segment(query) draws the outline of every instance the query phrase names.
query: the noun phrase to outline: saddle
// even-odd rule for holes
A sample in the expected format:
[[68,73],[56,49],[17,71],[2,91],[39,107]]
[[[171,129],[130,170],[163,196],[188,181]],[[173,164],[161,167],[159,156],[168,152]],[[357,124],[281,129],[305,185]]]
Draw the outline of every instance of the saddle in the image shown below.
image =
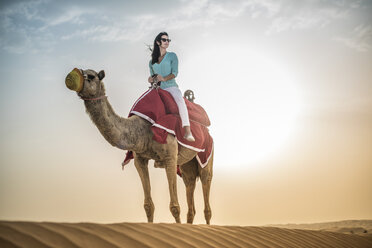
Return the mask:
[[[206,166],[213,150],[213,140],[209,133],[210,120],[205,110],[199,105],[193,102],[195,98],[194,94],[192,90],[188,90],[184,93],[185,101],[188,110],[191,130],[195,138],[195,142],[190,142],[183,138],[184,136],[184,132],[179,114],[177,105],[170,93],[158,87],[150,87],[150,89],[141,95],[141,96],[135,103],[129,112],[129,116],[136,115],[148,121],[152,124],[153,140],[166,145],[166,139],[169,134],[174,135],[177,139],[178,144],[194,151],[198,152],[197,157],[199,163],[202,167]],[[123,163],[123,164],[127,164],[133,156],[128,155]]]

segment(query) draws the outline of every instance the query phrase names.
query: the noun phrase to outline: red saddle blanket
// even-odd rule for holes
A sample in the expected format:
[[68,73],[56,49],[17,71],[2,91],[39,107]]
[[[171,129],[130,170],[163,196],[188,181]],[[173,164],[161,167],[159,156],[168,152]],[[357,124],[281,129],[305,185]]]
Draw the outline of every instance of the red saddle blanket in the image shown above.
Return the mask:
[[[150,89],[143,94],[134,104],[128,116],[136,115],[141,117],[148,121],[152,124],[153,139],[160,143],[165,144],[168,133],[175,135],[179,144],[180,145],[198,152],[197,159],[201,167],[205,167],[207,164],[211,156],[213,148],[213,140],[209,133],[208,126],[210,126],[210,121],[206,112],[200,105],[193,103],[185,99],[185,102],[188,110],[190,122],[190,127],[196,142],[190,142],[184,139],[184,132],[176,103],[170,93],[161,89]],[[128,163],[133,157],[132,153],[128,152],[124,161],[124,164]]]

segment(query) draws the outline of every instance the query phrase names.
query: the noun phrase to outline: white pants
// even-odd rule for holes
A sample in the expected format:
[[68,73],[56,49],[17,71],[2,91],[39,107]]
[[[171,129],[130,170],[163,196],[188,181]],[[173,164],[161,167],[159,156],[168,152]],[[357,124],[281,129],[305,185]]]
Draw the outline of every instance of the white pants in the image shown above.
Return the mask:
[[175,101],[178,107],[178,108],[182,123],[182,127],[186,126],[190,126],[188,111],[182,94],[179,88],[177,87],[171,87],[163,89],[167,91],[171,94]]

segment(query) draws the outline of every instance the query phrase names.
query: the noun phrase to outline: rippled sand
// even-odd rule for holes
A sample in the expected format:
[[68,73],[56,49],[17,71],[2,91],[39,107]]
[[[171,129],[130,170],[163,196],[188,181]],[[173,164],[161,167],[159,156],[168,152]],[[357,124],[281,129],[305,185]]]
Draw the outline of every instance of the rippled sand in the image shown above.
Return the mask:
[[5,221],[0,221],[0,247],[142,247],[248,247],[344,247],[359,247],[363,248],[372,247],[372,236],[368,234],[363,235],[357,234],[349,234],[319,230],[312,230],[292,229],[281,227],[232,226],[173,224],[124,223],[110,224],[78,223],[25,222]]

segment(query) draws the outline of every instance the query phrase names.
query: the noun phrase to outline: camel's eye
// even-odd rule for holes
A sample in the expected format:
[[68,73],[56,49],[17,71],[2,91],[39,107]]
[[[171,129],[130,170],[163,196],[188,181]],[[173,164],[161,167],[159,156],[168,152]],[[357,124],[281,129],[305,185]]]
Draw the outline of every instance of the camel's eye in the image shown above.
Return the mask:
[[92,80],[96,77],[92,75],[88,75],[88,79],[91,80]]

